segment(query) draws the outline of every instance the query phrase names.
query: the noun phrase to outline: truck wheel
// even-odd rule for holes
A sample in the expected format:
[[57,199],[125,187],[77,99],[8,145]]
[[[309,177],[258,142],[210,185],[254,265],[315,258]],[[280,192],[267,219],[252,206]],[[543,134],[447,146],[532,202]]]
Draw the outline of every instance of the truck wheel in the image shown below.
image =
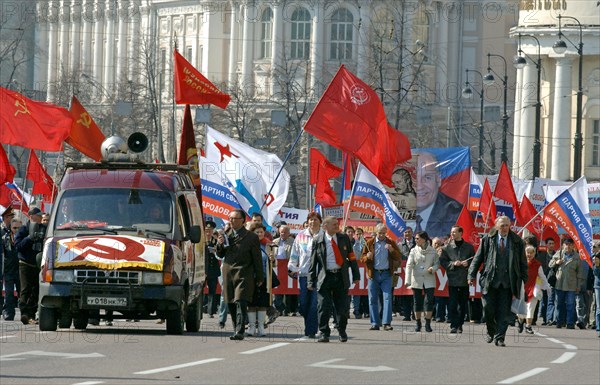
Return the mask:
[[73,319],[73,325],[75,329],[81,330],[85,330],[88,324],[88,313],[86,312],[81,312],[76,315]]
[[54,308],[50,308],[43,306],[39,306],[39,327],[40,331],[57,331],[57,320],[56,311]]
[[183,334],[187,300],[188,299],[184,298],[177,309],[171,311],[167,313],[166,324],[167,334],[178,335]]
[[202,316],[202,295],[195,300],[193,304],[189,305],[187,314],[186,325],[186,332],[198,332],[200,329],[201,320]]
[[60,318],[58,320],[58,327],[61,328],[68,329],[71,327],[72,321],[71,313],[68,310],[62,309],[60,314]]

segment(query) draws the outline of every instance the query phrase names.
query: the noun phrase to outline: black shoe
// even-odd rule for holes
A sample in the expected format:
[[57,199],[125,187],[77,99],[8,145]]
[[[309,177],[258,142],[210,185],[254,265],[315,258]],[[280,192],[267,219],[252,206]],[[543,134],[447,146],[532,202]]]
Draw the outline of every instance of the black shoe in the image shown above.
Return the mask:
[[569,329],[573,329],[576,327],[574,325],[570,324],[571,325],[567,325],[566,328]]
[[315,337],[315,334],[309,334],[307,337],[310,339],[315,339],[316,335]]
[[244,334],[242,333],[237,333],[235,334],[231,336],[230,335],[230,340],[243,340],[244,338]]
[[531,326],[525,326],[525,333],[530,334],[534,334],[534,332]]
[[524,322],[520,320],[518,322],[518,332],[521,333],[523,332],[524,328]]
[[405,317],[401,320],[406,321],[410,321],[413,320],[409,317]]
[[549,323],[545,321],[541,323],[541,326],[545,326],[549,325]]
[[26,315],[22,315],[21,318],[21,322],[25,325],[29,324],[29,317]]
[[383,329],[386,331],[392,331],[393,329],[393,327],[391,325],[387,324],[383,326]]
[[450,330],[450,334],[457,334],[458,330],[457,328],[453,328]]
[[369,330],[380,330],[380,327],[376,325],[372,325],[374,326],[371,326]]
[[100,322],[100,320],[95,318],[90,318],[88,322],[89,322],[90,325],[99,326]]
[[225,323],[219,322],[219,325],[220,329],[224,329],[225,327]]
[[357,319],[362,319],[362,315],[357,313],[358,314],[354,314],[356,320]]
[[559,329],[563,327],[564,326],[560,324],[556,324],[556,328]]
[[486,335],[485,340],[487,343],[492,343],[490,342],[494,341],[494,339],[492,335],[491,337],[488,333],[488,335]]
[[431,327],[431,320],[426,319],[425,327],[425,331],[427,332],[431,332],[433,331]]
[[463,332],[463,328],[461,325],[458,329],[458,332],[462,334]]
[[14,321],[14,315],[10,316],[5,316],[4,319],[6,321]]
[[497,346],[504,347],[506,346],[504,340],[504,339],[499,338],[495,340],[495,345]]
[[576,324],[579,329],[585,329],[585,325],[581,322],[577,322]]
[[550,321],[552,322],[548,323],[549,326],[553,326],[557,325],[557,322],[555,321]]
[[417,320],[415,330],[415,332],[420,332],[422,327],[422,323],[421,320]]
[[343,342],[347,342],[348,338],[347,333],[345,332],[339,332],[339,338],[340,342],[345,343]]
[[317,341],[318,342],[324,343],[328,343],[329,341],[329,336],[321,335],[320,335]]

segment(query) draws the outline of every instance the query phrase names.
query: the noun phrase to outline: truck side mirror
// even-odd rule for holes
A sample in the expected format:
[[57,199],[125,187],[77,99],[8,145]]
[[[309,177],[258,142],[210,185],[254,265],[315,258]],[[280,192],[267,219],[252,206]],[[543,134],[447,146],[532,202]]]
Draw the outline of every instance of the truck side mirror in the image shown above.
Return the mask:
[[201,239],[201,230],[200,226],[196,225],[192,225],[189,232],[189,238],[192,243],[199,243]]

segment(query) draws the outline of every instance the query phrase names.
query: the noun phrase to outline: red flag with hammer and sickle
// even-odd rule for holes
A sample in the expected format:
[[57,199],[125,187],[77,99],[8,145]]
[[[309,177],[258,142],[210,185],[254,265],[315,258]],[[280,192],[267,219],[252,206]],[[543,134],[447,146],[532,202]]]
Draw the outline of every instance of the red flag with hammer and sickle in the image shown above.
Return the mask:
[[100,148],[105,136],[88,113],[75,96],[73,95],[70,112],[73,119],[70,135],[65,141],[85,155],[97,161],[101,161],[102,157]]

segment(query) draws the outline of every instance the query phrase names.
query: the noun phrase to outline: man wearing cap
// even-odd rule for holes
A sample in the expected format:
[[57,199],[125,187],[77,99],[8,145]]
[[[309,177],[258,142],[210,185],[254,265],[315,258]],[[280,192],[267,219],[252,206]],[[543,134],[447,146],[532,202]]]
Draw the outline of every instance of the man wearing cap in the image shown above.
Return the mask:
[[219,276],[221,275],[220,267],[218,259],[216,257],[216,246],[217,242],[214,236],[214,230],[216,227],[216,222],[209,220],[205,222],[205,237],[206,241],[205,246],[205,259],[206,277],[208,289],[207,304],[207,312],[212,319],[217,310],[216,290]]
[[569,329],[574,329],[575,323],[575,303],[576,293],[580,290],[585,278],[579,255],[574,246],[574,241],[570,238],[564,239],[561,251],[555,254],[548,264],[550,268],[555,268],[557,280],[555,287],[556,291],[557,328],[561,328],[565,326]]
[[38,253],[42,253],[43,241],[45,234],[45,226],[41,224],[42,218],[42,212],[39,208],[35,207],[28,212],[30,219],[27,224],[21,227],[15,237],[15,246],[18,252],[20,281],[21,285],[20,300],[19,307],[21,311],[21,320],[23,324],[36,323],[35,316],[37,309],[39,290],[39,271],[36,258]]
[[[10,224],[15,215],[13,209],[10,204],[9,206],[5,208],[0,206],[2,222],[1,220],[0,225],[0,239],[3,239],[7,235],[11,235]],[[6,252],[3,248],[0,242],[0,308],[4,310],[4,298],[2,295],[2,283],[4,282],[5,268],[5,262],[4,260]]]

